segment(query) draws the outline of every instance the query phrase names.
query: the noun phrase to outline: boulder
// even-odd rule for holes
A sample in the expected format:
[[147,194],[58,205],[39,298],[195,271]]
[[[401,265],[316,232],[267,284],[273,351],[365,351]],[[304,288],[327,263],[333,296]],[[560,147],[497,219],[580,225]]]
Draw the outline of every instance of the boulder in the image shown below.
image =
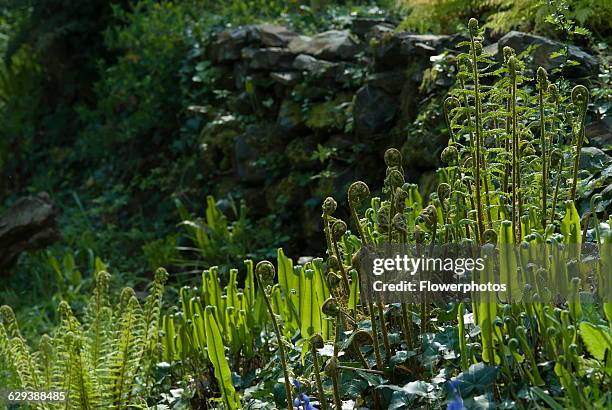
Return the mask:
[[309,55],[303,54],[299,54],[293,62],[293,68],[300,71],[305,71],[310,74],[317,75],[322,75],[327,73],[331,70],[339,66],[339,64],[328,61],[317,59]]
[[291,134],[299,133],[301,131],[305,129],[304,120],[301,111],[301,106],[290,98],[285,98],[282,102],[280,106],[277,118],[277,126],[284,132]]
[[580,160],[580,170],[587,171],[593,174],[602,170],[608,167],[612,162],[612,158],[601,150],[595,147],[590,146],[588,147],[583,147],[581,151]]
[[330,88],[323,85],[322,82],[318,82],[314,85],[313,82],[305,82],[298,84],[294,87],[294,91],[296,95],[300,95],[308,99],[312,102],[323,100],[329,96],[330,92]]
[[37,195],[20,198],[0,216],[0,276],[8,275],[8,270],[16,261],[19,255],[24,251],[41,249],[59,240],[61,235],[56,223],[57,211],[46,192]]
[[585,133],[590,145],[591,145],[604,150],[612,150],[612,117],[608,116],[586,125],[585,129]]
[[265,138],[265,131],[254,126],[248,126],[244,133],[235,138],[234,143],[234,172],[239,181],[248,184],[259,184],[264,182],[267,175],[266,170],[257,162],[261,157],[262,152],[261,148],[260,140]]
[[[521,53],[531,46],[535,47],[530,59],[527,60],[528,68],[534,70],[541,66],[550,72],[552,69],[557,68],[567,61],[568,57],[562,56],[554,59],[550,58],[551,53],[557,52],[563,48],[565,44],[541,36],[517,31],[511,31],[502,37],[498,42],[498,59],[503,58],[503,48],[506,46],[512,47],[517,53]],[[564,70],[564,75],[570,77],[579,77],[591,75],[598,72],[598,63],[596,58],[576,46],[570,45],[568,49],[568,55],[569,59],[579,62],[579,66],[566,67]]]
[[386,131],[392,127],[398,108],[397,100],[381,89],[368,84],[359,89],[356,94],[353,110],[355,131],[358,136],[365,137]]
[[344,129],[349,119],[349,115],[352,98],[352,94],[346,93],[338,93],[335,98],[322,102],[312,104],[306,117],[306,124],[310,129],[319,130]]
[[282,26],[269,24],[263,24],[255,26],[255,31],[262,45],[269,47],[286,47],[291,40],[299,36],[298,34]]
[[413,34],[406,32],[394,33],[383,36],[373,47],[373,53],[376,63],[382,65],[395,68],[417,63],[424,67],[429,65],[429,58],[438,54],[451,45],[451,37],[444,35],[420,34]]
[[386,92],[390,94],[397,94],[401,93],[402,88],[406,79],[406,75],[405,70],[391,70],[372,74],[368,79],[367,82],[375,87],[383,89]]
[[306,54],[323,59],[334,60],[349,60],[354,59],[355,55],[361,50],[360,44],[351,36],[350,32],[346,30],[342,31],[334,30],[329,31],[317,34],[313,37],[301,36],[295,38],[287,45],[290,51],[297,54]]
[[483,47],[483,53],[492,57],[492,59],[502,62],[503,58],[503,55],[500,59],[501,54],[500,53],[499,43],[493,43]]
[[289,211],[290,209],[294,212],[302,207],[308,196],[308,188],[303,181],[303,177],[301,173],[295,171],[288,174],[278,181],[267,187],[262,194],[265,195],[267,207],[271,210],[284,210]]
[[370,30],[366,33],[365,38],[365,42],[370,45],[373,41],[375,42],[380,41],[383,37],[387,36],[392,37],[394,34],[394,28],[386,24],[377,24],[370,28]]
[[229,29],[219,32],[214,39],[210,48],[211,59],[215,62],[227,62],[239,60],[241,56],[242,49],[258,40],[258,33],[256,27],[251,25],[247,25]]
[[280,85],[287,86],[292,86],[298,84],[302,78],[301,73],[294,72],[289,71],[289,72],[270,72],[270,78]]
[[230,95],[227,99],[227,104],[229,109],[233,112],[243,115],[248,115],[253,114],[254,110],[254,103],[253,98],[246,92],[244,91],[237,94]]
[[249,46],[242,49],[240,53],[240,56],[242,60],[251,60],[259,49],[259,48]]
[[286,47],[290,41],[298,36],[298,34],[278,25],[263,24],[259,25],[248,25],[227,29],[218,33],[213,40],[210,49],[211,59],[216,62],[229,62],[239,60],[242,54],[242,49],[249,46],[256,48],[265,47]]
[[288,159],[292,166],[298,169],[315,169],[320,165],[319,161],[313,158],[312,154],[317,148],[317,141],[314,135],[308,135],[303,137],[293,139],[292,141],[288,143],[285,152],[286,158]]
[[291,53],[287,48],[270,47],[268,48],[262,48],[255,50],[252,55],[249,67],[255,70],[273,70],[277,69],[284,70],[291,69],[293,62],[295,58],[295,54]]
[[356,17],[351,20],[351,32],[355,34],[361,38],[363,38],[371,31],[373,27],[377,26],[386,27],[392,30],[396,27],[394,25],[383,18],[361,17]]

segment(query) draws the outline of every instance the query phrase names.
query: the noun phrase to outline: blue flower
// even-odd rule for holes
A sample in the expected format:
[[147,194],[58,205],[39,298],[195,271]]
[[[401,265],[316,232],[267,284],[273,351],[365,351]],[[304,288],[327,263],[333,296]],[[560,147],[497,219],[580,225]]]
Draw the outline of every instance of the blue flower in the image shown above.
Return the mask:
[[450,389],[453,393],[458,393],[458,389],[460,384],[460,381],[456,380],[449,380],[448,383],[448,385]]
[[301,388],[301,383],[297,379],[293,379],[293,383],[298,391],[298,395],[294,401],[294,407],[300,410],[317,410],[313,407],[307,394],[300,392]]
[[316,410],[312,405],[308,396],[304,393],[300,393],[296,399],[295,400],[295,404],[297,409],[308,410]]
[[455,395],[454,399],[449,402],[447,406],[447,410],[466,410],[466,409],[463,404],[463,401],[460,395],[456,394],[458,395]]
[[466,408],[464,407],[462,398],[459,392],[459,388],[460,382],[456,380],[450,380],[448,383],[449,388],[454,394],[454,398],[450,401],[449,401],[447,406],[447,410],[466,410]]

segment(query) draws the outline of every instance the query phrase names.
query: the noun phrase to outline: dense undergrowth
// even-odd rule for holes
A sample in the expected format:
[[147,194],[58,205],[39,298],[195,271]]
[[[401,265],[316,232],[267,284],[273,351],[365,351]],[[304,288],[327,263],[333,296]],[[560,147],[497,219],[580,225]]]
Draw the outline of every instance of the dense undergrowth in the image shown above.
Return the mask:
[[[313,1],[307,6],[291,1],[210,1],[68,2],[43,0],[28,2],[8,2],[0,17],[0,50],[7,55],[0,69],[0,210],[22,194],[50,190],[60,209],[64,240],[46,251],[24,254],[0,291],[0,312],[0,389],[69,390],[72,408],[210,408],[283,408],[289,400],[301,408],[338,408],[343,404],[382,408],[606,408],[611,406],[611,309],[599,284],[610,275],[610,197],[592,196],[609,184],[609,169],[586,170],[580,157],[586,119],[604,118],[609,110],[609,3],[588,1],[506,2],[419,1],[409,2],[343,2]],[[427,91],[415,119],[403,132],[423,143],[406,152],[388,151],[378,170],[387,177],[377,185],[353,184],[349,193],[328,191],[337,201],[315,195],[304,200],[323,210],[317,243],[296,238],[295,209],[280,187],[275,214],[258,215],[238,188],[217,199],[204,196],[221,191],[209,177],[228,167],[226,162],[202,162],[206,143],[222,144],[211,119],[232,116],[222,74],[204,53],[213,33],[224,27],[273,21],[305,34],[347,27],[355,16],[387,19],[413,31],[468,34],[466,20],[478,12],[487,41],[510,28],[530,31],[596,50],[603,64],[599,78],[581,79],[588,91],[552,73],[525,71],[523,56],[504,49],[504,65],[496,65],[481,50],[482,32],[472,29],[463,55],[443,56],[425,76],[419,89]],[[365,243],[466,243],[591,243],[602,247],[598,275],[579,278],[571,303],[362,305],[359,296],[359,250]],[[320,172],[300,172],[298,183],[322,180],[332,160],[349,169],[376,151],[358,144],[350,156],[322,145],[293,159],[322,163]],[[451,137],[435,179],[421,187],[406,182],[420,178],[402,169],[428,152],[427,142],[443,132]],[[236,115],[226,128],[257,123],[265,112],[265,100],[253,116]],[[263,159],[273,174],[284,174],[287,162]],[[447,76],[456,82],[448,95],[435,86]],[[368,78],[369,66],[351,73],[355,85]],[[343,103],[342,129],[350,127],[350,103]],[[446,116],[448,130],[430,120]],[[309,98],[298,93],[295,99],[307,108]],[[165,276],[159,265],[171,271],[168,285]],[[565,274],[579,276],[571,265]]]
[[[12,310],[3,305],[0,329],[0,384],[20,389],[68,390],[72,408],[275,408],[438,408],[609,408],[612,403],[612,304],[608,298],[612,233],[602,196],[588,197],[588,178],[580,168],[590,90],[539,70],[529,79],[522,59],[510,48],[504,49],[504,63],[498,67],[482,49],[482,31],[472,18],[462,54],[456,57],[458,77],[442,107],[449,126],[449,144],[442,152],[435,190],[425,196],[416,185],[407,183],[400,151],[390,148],[384,155],[385,176],[377,197],[363,181],[353,182],[348,191],[346,207],[329,196],[322,204],[322,239],[326,246],[316,257],[295,262],[279,248],[275,264],[265,260],[265,253],[255,253],[251,235],[258,227],[249,225],[242,205],[235,206],[236,221],[229,221],[212,198],[208,199],[204,218],[193,218],[181,203],[177,203],[186,238],[178,251],[172,237],[149,243],[144,249],[152,266],[167,264],[198,272],[195,281],[183,276],[184,286],[165,286],[167,272],[159,269],[142,306],[138,299],[146,287],[139,279],[135,288],[122,289],[116,307],[110,302],[131,276],[111,280],[108,269],[92,252],[50,259],[55,278],[48,278],[60,288],[58,300],[49,302],[59,313],[43,325],[26,319],[31,333],[24,335]],[[503,273],[515,292],[526,294],[523,300],[462,303],[362,303],[360,296],[360,251],[363,246],[384,243],[420,245],[451,243],[504,247],[509,244],[541,245],[555,256],[528,267],[523,253],[509,256]],[[550,277],[557,268],[570,288],[568,302],[543,301],[544,285],[530,274]],[[593,271],[582,267],[590,262],[570,252],[586,242],[601,249]],[[84,280],[96,281],[91,298],[83,295]],[[87,280],[75,266],[80,259],[89,261]],[[36,337],[42,329],[50,336]],[[39,408],[56,408],[52,403]]]

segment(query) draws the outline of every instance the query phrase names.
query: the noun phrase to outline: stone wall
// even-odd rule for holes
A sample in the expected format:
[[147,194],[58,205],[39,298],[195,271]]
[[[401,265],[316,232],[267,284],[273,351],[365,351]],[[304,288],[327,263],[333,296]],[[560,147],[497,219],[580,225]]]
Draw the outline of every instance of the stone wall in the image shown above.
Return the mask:
[[[255,25],[233,28],[217,33],[210,43],[208,54],[215,70],[220,72],[220,85],[226,92],[220,102],[225,108],[205,128],[203,133],[204,163],[210,176],[218,187],[217,198],[239,189],[256,217],[271,213],[291,219],[292,237],[303,238],[304,243],[297,244],[302,250],[317,247],[321,239],[319,223],[320,203],[330,193],[340,197],[350,182],[360,178],[376,188],[382,179],[382,155],[387,147],[396,146],[403,151],[408,178],[416,182],[424,174],[432,172],[438,165],[438,154],[446,146],[447,138],[439,107],[417,117],[425,105],[439,106],[447,90],[453,83],[452,72],[434,76],[430,69],[441,61],[452,61],[456,44],[463,39],[459,36],[423,35],[398,31],[387,21],[375,19],[354,19],[349,29],[328,31],[309,37],[276,25]],[[485,39],[486,50],[499,59],[503,46],[510,45],[520,52],[532,45],[539,45],[528,62],[531,69],[541,64],[550,70],[561,63],[545,57],[562,45],[546,38],[519,32],[510,32],[502,37]],[[570,47],[570,56],[584,64],[564,73],[572,78],[580,77],[597,71],[597,59],[576,47]]]

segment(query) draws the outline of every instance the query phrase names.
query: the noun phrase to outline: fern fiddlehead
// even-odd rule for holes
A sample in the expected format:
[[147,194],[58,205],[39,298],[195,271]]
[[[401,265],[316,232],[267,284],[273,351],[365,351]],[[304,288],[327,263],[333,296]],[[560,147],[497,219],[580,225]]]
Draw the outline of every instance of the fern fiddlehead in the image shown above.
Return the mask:
[[262,261],[257,264],[255,271],[256,276],[262,289],[265,303],[272,322],[275,334],[277,339],[278,349],[281,361],[284,377],[285,388],[287,401],[287,406],[291,407],[293,403],[291,385],[287,360],[285,351],[283,338],[274,312],[270,301],[270,297],[266,288],[271,284],[275,276],[275,269],[271,262],[267,261]]
[[577,124],[574,126],[575,130],[575,143],[576,151],[574,159],[573,174],[572,184],[570,194],[570,200],[575,201],[581,152],[584,140],[585,128],[584,124],[585,120],[589,97],[589,93],[586,87],[581,85],[577,85],[572,90],[571,96],[573,104],[577,107],[578,113],[578,117]]
[[518,132],[517,97],[517,79],[519,67],[519,63],[515,56],[511,56],[508,60],[507,65],[510,82],[511,91],[510,110],[512,119],[511,123],[512,133],[512,217],[515,233],[515,242],[520,244],[521,236],[521,225],[520,218],[521,214],[520,180],[520,138]]
[[[476,38],[478,34],[478,21],[472,17],[468,22],[468,26],[470,37],[471,65],[474,89],[474,116],[475,154],[475,182],[478,230],[480,239],[484,231],[484,217],[482,207],[482,189],[481,185],[482,181],[481,172],[484,168],[482,148],[483,150],[482,127],[482,123],[481,116],[482,112],[481,105],[480,85],[478,69],[478,57],[482,51],[482,44]],[[485,198],[488,202],[488,189],[485,192]],[[487,205],[487,212],[490,212],[490,207]]]
[[547,154],[548,148],[546,136],[546,123],[544,115],[544,110],[545,94],[548,90],[549,84],[546,71],[543,67],[539,67],[537,71],[538,107],[539,105],[541,156],[542,162],[542,181],[541,185],[542,193],[542,215],[541,219],[542,223],[542,228],[546,229],[547,203],[548,171],[548,167]]
[[[369,187],[363,181],[357,181],[350,185],[348,192],[348,201],[352,217],[357,227],[358,232],[362,242],[365,246],[367,243],[366,238],[357,212],[357,208],[362,201],[370,195]],[[378,368],[382,368],[382,357],[380,351],[380,347],[377,334],[377,327],[373,303],[368,303],[368,310],[370,317],[372,329],[373,345]],[[358,262],[353,266],[358,267],[359,263]]]

